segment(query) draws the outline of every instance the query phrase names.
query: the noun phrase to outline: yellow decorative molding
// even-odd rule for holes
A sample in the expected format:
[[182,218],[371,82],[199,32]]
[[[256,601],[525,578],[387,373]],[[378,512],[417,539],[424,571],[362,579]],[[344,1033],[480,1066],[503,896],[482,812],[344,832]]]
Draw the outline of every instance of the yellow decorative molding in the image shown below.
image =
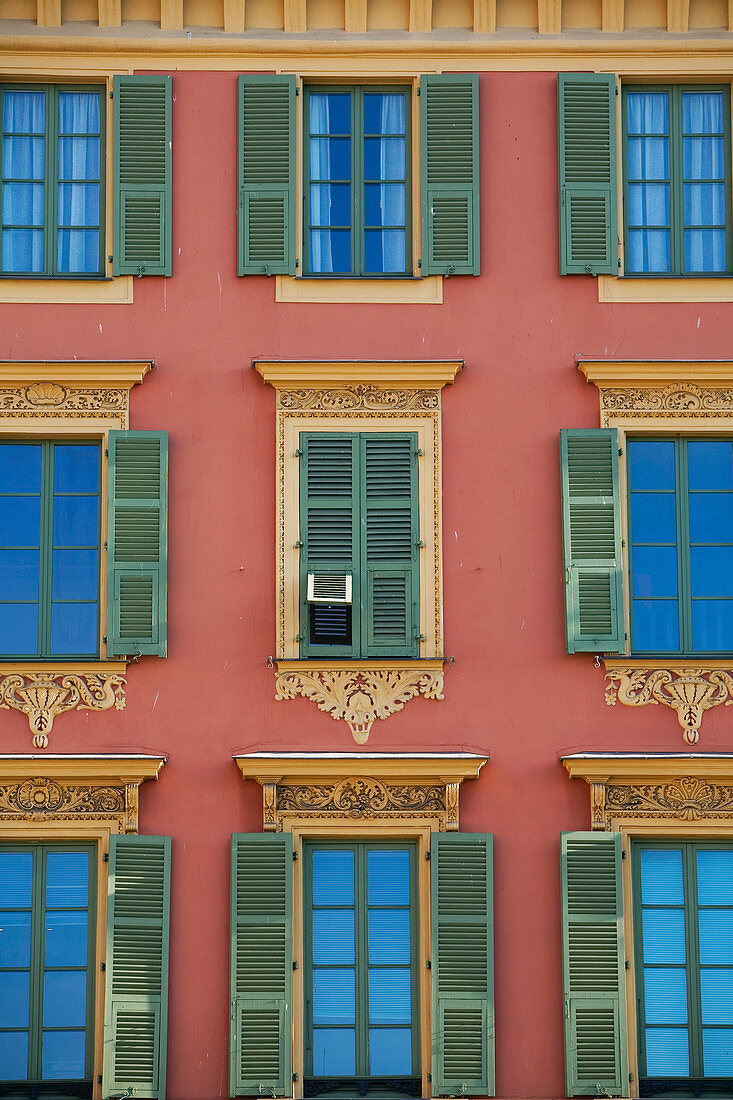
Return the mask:
[[733,666],[729,665],[728,669],[701,666],[672,668],[629,667],[620,662],[606,660],[606,678],[610,683],[606,690],[606,704],[613,706],[617,701],[627,706],[641,706],[661,703],[676,711],[685,742],[692,744],[698,743],[701,723],[705,712],[713,707],[733,704]]
[[429,276],[422,279],[312,279],[278,275],[275,284],[275,302],[292,303],[386,304],[443,304],[443,276]]
[[733,821],[733,754],[682,753],[678,754],[625,754],[579,753],[561,758],[571,778],[584,778],[590,787],[591,828],[595,830],[621,830],[632,833],[644,829],[667,833],[694,828],[695,832],[720,829],[721,822]]
[[620,304],[627,303],[638,304],[670,302],[671,303],[709,303],[733,301],[733,279],[724,277],[716,278],[625,278],[612,275],[599,275],[598,280],[598,302]]
[[540,34],[550,34],[559,35],[562,29],[561,8],[561,0],[538,0],[538,30]]
[[623,32],[624,28],[625,6],[625,0],[602,0],[602,29],[604,32],[615,33]]
[[125,708],[124,686],[127,680],[119,672],[99,671],[99,666],[94,666],[94,671],[65,672],[50,667],[44,671],[6,672],[4,666],[0,666],[0,709],[17,710],[27,716],[35,748],[47,748],[48,737],[57,716],[74,709],[104,711],[114,706],[118,711]]
[[440,830],[458,830],[460,785],[463,780],[477,777],[487,758],[471,753],[445,754],[440,753],[406,754],[335,753],[327,754],[287,753],[248,753],[234,757],[244,777],[260,782],[263,792],[263,827],[265,831],[281,831],[306,823],[368,820],[373,823],[429,822]]
[[675,33],[685,33],[688,31],[689,23],[690,0],[667,0],[667,31]]
[[52,426],[68,430],[72,421],[74,428],[82,424],[97,428],[127,428],[129,419],[129,394],[132,387],[142,382],[152,365],[149,361],[119,362],[24,362],[0,361],[0,428],[12,429],[22,422],[24,429],[31,421],[34,428],[47,432]]
[[0,360],[0,386],[14,385],[19,386],[46,382],[68,387],[110,387],[130,389],[135,385],[141,383],[154,365],[151,360],[114,361],[28,361]]
[[[134,304],[133,276],[120,276],[113,279],[90,280],[38,279],[0,279],[0,303],[21,304]],[[115,1],[119,12],[119,0],[107,0],[105,23],[100,22],[100,26],[116,25],[108,20],[114,19]],[[99,0],[101,6],[105,0]]]
[[690,381],[700,386],[715,385],[725,388],[733,387],[733,360],[661,360],[595,359],[579,355],[576,365],[588,382],[600,387],[611,387],[662,386],[683,381]]
[[601,425],[617,427],[621,430],[678,430],[682,423],[688,430],[693,423],[698,430],[713,431],[727,429],[733,425],[733,361],[714,361],[634,361],[591,360],[582,358],[577,361],[578,369],[599,389]]
[[391,661],[328,661],[282,660],[277,662],[275,699],[284,700],[301,696],[310,700],[335,720],[346,720],[356,744],[365,744],[375,719],[385,719],[404,708],[405,703],[419,695],[436,700],[443,700],[443,660]]
[[53,823],[56,828],[60,823],[77,822],[92,824],[109,823],[116,832],[136,833],[138,829],[138,787],[146,779],[157,778],[166,757],[133,754],[113,756],[39,756],[30,755],[0,756],[0,824],[6,833],[8,825],[16,826],[20,823],[45,824]]
[[314,389],[347,386],[357,384],[371,384],[386,389],[439,389],[453,382],[464,364],[462,360],[408,361],[360,360],[329,361],[306,360],[294,360],[290,361],[257,359],[253,361],[254,368],[262,377],[264,381],[278,389]]

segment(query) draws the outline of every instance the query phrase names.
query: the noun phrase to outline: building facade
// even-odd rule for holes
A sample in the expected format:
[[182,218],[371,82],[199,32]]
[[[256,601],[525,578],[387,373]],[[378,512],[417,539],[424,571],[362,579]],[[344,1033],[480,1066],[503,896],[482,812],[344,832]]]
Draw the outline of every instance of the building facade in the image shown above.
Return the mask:
[[529,1100],[570,1096],[727,1096],[733,1086],[733,567],[733,433],[731,103],[733,9],[722,0],[3,0],[0,11],[0,1095],[201,1100],[235,1096],[487,1096]]

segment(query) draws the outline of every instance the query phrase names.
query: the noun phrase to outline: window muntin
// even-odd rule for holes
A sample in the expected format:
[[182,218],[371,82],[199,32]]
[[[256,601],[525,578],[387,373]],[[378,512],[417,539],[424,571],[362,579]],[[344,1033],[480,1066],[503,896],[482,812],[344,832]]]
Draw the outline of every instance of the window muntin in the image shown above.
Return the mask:
[[733,652],[733,439],[630,438],[627,445],[631,632],[632,652],[706,654]]
[[730,139],[730,95],[728,87],[645,86],[623,88],[624,145],[624,185],[626,274],[714,275],[732,271]]
[[409,88],[368,86],[349,88],[305,88],[304,147],[305,222],[304,243],[305,274],[315,275],[406,275],[412,273],[410,207],[411,109]]
[[95,877],[93,846],[47,845],[37,844],[0,846],[0,1082],[91,1082],[93,1058],[92,1040],[94,979]]
[[7,275],[50,275],[54,276],[99,275],[104,274],[104,142],[105,98],[103,88],[66,85],[5,86],[0,91],[2,147],[1,152],[2,174],[0,271]]
[[733,846],[706,842],[653,844],[639,841],[634,844],[636,975],[639,1017],[640,1077],[684,1079],[702,1079],[729,1078],[733,1072]]
[[98,657],[99,614],[101,450],[99,442],[45,441],[0,442],[0,640],[0,656],[7,658],[28,657]]
[[372,1087],[379,1087],[379,1078],[389,1079],[399,1092],[400,1079],[419,1078],[419,1048],[417,959],[418,929],[416,902],[416,856],[414,844],[307,844],[305,850],[306,893],[305,938],[307,961],[306,986],[306,1076],[333,1087],[337,1081],[354,1091],[354,1078],[372,1078]]

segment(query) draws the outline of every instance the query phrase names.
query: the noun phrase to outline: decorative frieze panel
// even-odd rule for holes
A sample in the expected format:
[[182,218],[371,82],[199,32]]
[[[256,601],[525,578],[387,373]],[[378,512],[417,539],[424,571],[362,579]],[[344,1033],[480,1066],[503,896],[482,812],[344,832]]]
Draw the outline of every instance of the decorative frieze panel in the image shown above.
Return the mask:
[[610,682],[606,690],[606,704],[612,706],[618,701],[627,706],[641,706],[661,703],[675,711],[686,743],[697,744],[704,713],[715,706],[733,704],[733,669],[709,668],[632,668],[617,667],[615,662],[606,661],[606,679]]
[[278,408],[287,411],[301,410],[342,413],[363,410],[383,413],[393,411],[403,413],[407,411],[427,412],[440,410],[440,392],[433,390],[405,389],[391,389],[365,384],[358,384],[318,389],[278,390]]
[[13,672],[0,678],[0,709],[14,709],[26,715],[33,738],[34,748],[47,748],[48,737],[57,716],[74,709],[103,711],[115,707],[118,711],[125,708],[125,677],[117,673],[86,672],[82,673],[49,672]]
[[129,397],[132,386],[141,382],[152,366],[149,361],[92,362],[74,360],[69,362],[0,362],[0,422],[6,429],[39,423],[45,426],[57,422],[64,432],[87,423],[106,428],[126,429],[129,422]]
[[26,387],[0,389],[0,416],[21,419],[27,418],[62,417],[66,419],[97,419],[100,415],[114,420],[119,428],[124,428],[127,421],[129,391],[120,389],[69,388],[46,381]]
[[680,382],[660,387],[600,388],[602,426],[608,426],[613,417],[620,415],[627,417],[660,417],[678,416],[687,419],[704,419],[733,415],[733,388],[702,387],[690,382]]

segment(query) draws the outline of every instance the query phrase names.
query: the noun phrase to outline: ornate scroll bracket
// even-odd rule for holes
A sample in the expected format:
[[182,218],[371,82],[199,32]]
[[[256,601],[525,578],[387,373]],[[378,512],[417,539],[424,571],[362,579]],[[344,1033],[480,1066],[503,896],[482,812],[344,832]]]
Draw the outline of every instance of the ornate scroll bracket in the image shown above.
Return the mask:
[[276,677],[276,700],[285,700],[301,696],[314,702],[320,710],[331,715],[334,720],[346,720],[356,744],[366,744],[375,719],[387,719],[392,714],[403,709],[405,703],[419,695],[429,699],[443,700],[443,661],[416,661],[416,667],[350,667],[313,669],[300,662],[279,662]]
[[617,700],[627,706],[640,706],[661,703],[676,711],[685,741],[690,744],[698,743],[700,728],[705,711],[722,704],[727,706],[733,704],[733,671],[716,668],[672,669],[647,669],[618,667],[606,672],[606,679],[611,683],[607,686],[605,698],[607,705],[614,706]]
[[51,673],[12,673],[0,678],[0,709],[11,709],[19,711],[27,716],[35,748],[47,748],[48,738],[56,716],[74,709],[104,711],[114,706],[118,711],[125,708],[124,686],[126,682],[125,677],[117,673]]

